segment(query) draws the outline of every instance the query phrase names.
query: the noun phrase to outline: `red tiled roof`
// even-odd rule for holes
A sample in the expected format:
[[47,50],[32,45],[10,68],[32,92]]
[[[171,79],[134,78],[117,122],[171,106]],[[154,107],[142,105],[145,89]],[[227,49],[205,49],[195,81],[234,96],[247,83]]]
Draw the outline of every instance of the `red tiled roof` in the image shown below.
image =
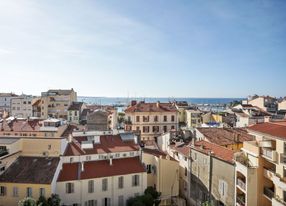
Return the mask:
[[138,156],[133,158],[129,158],[115,159],[112,160],[112,164],[111,166],[109,160],[105,160],[95,161],[84,162],[84,171],[81,172],[81,163],[64,163],[58,179],[58,182],[69,181],[83,179],[89,179],[106,177],[131,174],[145,172],[145,169]]
[[216,144],[205,141],[198,141],[196,142],[195,143],[195,149],[206,154],[207,154],[211,151],[213,155],[214,156],[220,159],[224,160],[228,162],[233,163],[233,161],[234,151],[231,150]]
[[281,138],[286,139],[286,122],[280,121],[282,122],[268,122],[254,125],[249,127],[249,131],[250,130],[258,132],[267,134],[272,136]]
[[125,111],[126,113],[131,112],[175,112],[177,111],[176,107],[173,104],[169,103],[149,103],[139,102],[139,103],[133,106],[129,106]]
[[250,141],[254,139],[254,137],[253,136],[248,134],[245,130],[238,128],[198,128],[198,131],[202,133],[206,139],[210,142],[215,143],[215,144],[224,146],[229,145],[240,143],[242,143],[245,141]]
[[70,142],[67,146],[65,151],[64,156],[77,156],[84,155],[85,153],[81,148],[78,142],[72,141],[74,142]]
[[[100,143],[93,144],[93,148],[89,149],[80,149],[81,150],[80,154],[82,152],[86,154],[97,154],[112,153],[119,152],[138,151],[139,149],[139,145],[137,144],[132,140],[128,141],[122,141],[120,135],[104,135],[100,136]],[[79,155],[78,147],[80,148],[80,146],[76,144],[73,144],[69,143],[69,147],[67,147],[67,149],[65,153],[65,156],[75,156]],[[75,141],[77,141],[81,145],[83,141],[87,141],[87,137],[74,137]]]
[[183,145],[174,146],[176,145],[171,145],[170,147],[175,150],[179,153],[183,154],[185,156],[189,156],[190,152],[190,148],[188,144],[181,144]]
[[30,132],[39,131],[41,124],[39,119],[29,120],[23,120],[15,119],[9,122],[5,120],[4,119],[2,123],[0,123],[0,127],[1,131],[6,131],[23,132]]

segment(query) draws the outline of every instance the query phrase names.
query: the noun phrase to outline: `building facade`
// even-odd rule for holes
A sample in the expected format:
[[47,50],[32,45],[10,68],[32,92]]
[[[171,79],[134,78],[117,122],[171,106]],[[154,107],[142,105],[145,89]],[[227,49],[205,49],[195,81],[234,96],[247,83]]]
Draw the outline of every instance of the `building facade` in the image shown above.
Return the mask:
[[138,102],[133,101],[131,105],[125,111],[126,115],[126,119],[125,130],[130,131],[136,131],[141,133],[141,141],[154,141],[156,137],[160,136],[163,133],[165,133],[171,130],[177,130],[178,128],[179,119],[178,115],[178,111],[174,105],[170,103],[159,103],[161,102],[153,103]]
[[12,99],[17,97],[17,95],[12,93],[0,93],[0,110],[8,112],[10,112],[11,106],[11,101]]
[[11,111],[10,109],[11,116],[13,116],[19,118],[29,118],[33,116],[32,104],[33,100],[33,96],[26,95],[22,95],[16,98],[11,99]]

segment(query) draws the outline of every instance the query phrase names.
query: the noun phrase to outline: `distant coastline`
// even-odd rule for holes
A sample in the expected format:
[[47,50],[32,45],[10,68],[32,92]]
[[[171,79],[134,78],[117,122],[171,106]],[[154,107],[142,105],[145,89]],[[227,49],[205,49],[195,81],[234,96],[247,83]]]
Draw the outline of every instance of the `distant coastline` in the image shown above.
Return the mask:
[[79,96],[77,100],[82,101],[88,104],[92,104],[111,105],[125,105],[125,106],[129,104],[131,100],[143,101],[148,102],[158,102],[156,101],[164,102],[175,101],[173,100],[180,101],[186,101],[190,104],[203,104],[216,105],[227,104],[233,101],[240,101],[246,98],[186,98],[164,98],[158,97],[160,98],[152,97],[145,97],[147,98],[141,97],[112,97],[95,97]]

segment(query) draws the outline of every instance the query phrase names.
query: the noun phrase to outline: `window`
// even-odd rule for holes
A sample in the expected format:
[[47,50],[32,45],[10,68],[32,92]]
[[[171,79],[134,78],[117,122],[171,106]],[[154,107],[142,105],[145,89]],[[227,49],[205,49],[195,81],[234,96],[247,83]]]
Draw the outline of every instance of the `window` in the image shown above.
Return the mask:
[[164,133],[168,132],[167,131],[167,126],[164,126],[163,129]]
[[103,198],[102,201],[102,205],[105,206],[111,206],[111,199],[109,198]]
[[137,126],[136,129],[136,131],[140,131],[140,127]]
[[124,196],[120,195],[122,196],[118,196],[118,206],[124,206]]
[[120,153],[116,153],[115,156],[116,157],[118,157],[116,158],[120,157]]
[[45,197],[45,188],[40,188],[39,191],[39,196],[41,196]]
[[73,158],[71,157],[70,159],[70,163],[72,163],[73,162]]
[[132,178],[132,186],[139,186],[139,175],[133,175]]
[[6,187],[2,186],[0,188],[0,196],[6,196]]
[[159,126],[153,126],[153,130],[152,128],[153,132],[154,133],[160,132],[159,131]]
[[175,129],[175,126],[172,125],[171,128],[172,130]]
[[167,122],[167,118],[166,114],[163,118],[163,121],[166,122]]
[[175,116],[173,114],[171,117],[171,121],[174,122],[175,120]]
[[149,116],[143,116],[143,122],[149,122]]
[[48,148],[48,150],[51,150],[51,146],[52,147],[49,143]]
[[102,191],[107,191],[108,189],[108,178],[107,180],[106,178],[102,180]]
[[89,161],[91,160],[91,156],[86,156],[86,160]]
[[88,193],[93,193],[94,191],[94,180],[89,180],[88,183]]
[[66,193],[69,194],[74,193],[74,183],[66,183]]
[[154,122],[158,122],[158,116],[154,116]]
[[219,186],[218,191],[219,189],[219,194],[223,197],[225,197],[227,194],[227,183],[223,180],[219,180]]
[[13,187],[13,197],[18,197],[18,188],[17,187]]
[[84,204],[87,206],[97,206],[97,200],[89,200]]
[[31,187],[27,187],[26,192],[26,196],[28,197],[32,197],[32,188]]
[[149,133],[149,126],[143,126],[143,133]]
[[184,171],[186,178],[188,176],[188,172],[186,166]]
[[122,176],[118,178],[118,188],[121,189],[124,187],[124,177]]
[[152,172],[151,168],[152,170],[152,166],[149,164],[148,163],[146,170],[147,170],[147,174],[150,174]]
[[140,116],[136,116],[136,122],[140,122]]

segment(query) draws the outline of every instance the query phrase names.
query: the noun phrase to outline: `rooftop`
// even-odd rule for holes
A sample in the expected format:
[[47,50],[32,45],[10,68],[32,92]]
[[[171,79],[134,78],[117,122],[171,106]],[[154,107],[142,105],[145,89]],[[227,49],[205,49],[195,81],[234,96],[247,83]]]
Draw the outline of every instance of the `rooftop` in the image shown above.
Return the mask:
[[150,103],[140,102],[135,105],[131,106],[129,106],[125,111],[126,113],[135,112],[176,112],[177,110],[174,104],[170,103],[158,103],[160,102],[154,103]]
[[198,131],[203,134],[206,139],[210,142],[215,143],[215,144],[224,146],[229,145],[240,143],[242,143],[245,141],[250,141],[254,139],[254,137],[253,136],[248,134],[246,130],[239,128],[197,128]]
[[257,132],[262,133],[273,136],[274,137],[283,138],[281,139],[286,139],[286,121],[278,121],[276,122],[267,122],[258,124],[251,126],[248,128],[250,131],[254,131]]
[[59,182],[66,181],[97,178],[106,177],[131,174],[145,172],[145,169],[139,158],[140,157],[134,157],[130,158],[114,159],[113,158],[111,166],[109,160],[92,161],[84,162],[84,171],[81,170],[81,163],[77,162],[78,163],[68,163],[64,164],[59,176],[58,180]]
[[120,136],[121,135],[102,135],[99,137],[100,143],[95,143],[89,142],[92,144],[92,148],[86,148],[84,149],[81,147],[83,143],[84,142],[88,141],[88,137],[84,136],[80,137],[74,137],[74,141],[68,144],[67,148],[64,155],[67,156],[76,156],[82,154],[99,154],[114,153],[119,152],[138,151],[139,149],[139,145],[134,142],[134,140],[123,141]]
[[196,141],[195,144],[193,148],[203,153],[208,154],[211,152],[213,156],[217,157],[219,159],[232,163],[234,162],[233,157],[234,159],[234,151],[231,150],[216,144],[205,141]]
[[73,110],[81,110],[81,108],[83,104],[83,102],[72,102],[72,104],[68,107],[68,111]]
[[58,165],[60,158],[56,157],[53,158],[49,157],[50,158],[42,157],[27,157],[21,156],[23,157],[18,157],[14,162],[0,177],[0,182],[19,183],[42,184],[50,184],[52,181]]

